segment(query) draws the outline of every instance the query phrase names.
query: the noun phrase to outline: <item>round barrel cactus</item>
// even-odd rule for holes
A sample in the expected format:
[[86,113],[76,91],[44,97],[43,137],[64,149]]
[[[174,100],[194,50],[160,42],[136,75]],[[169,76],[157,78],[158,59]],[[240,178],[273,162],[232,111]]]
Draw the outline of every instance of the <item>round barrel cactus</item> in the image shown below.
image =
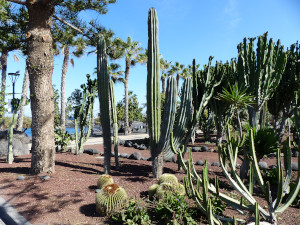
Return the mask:
[[101,189],[107,185],[109,184],[113,184],[114,183],[113,180],[112,176],[111,176],[107,174],[104,174],[100,176],[97,182],[97,186],[100,190]]
[[159,179],[158,182],[158,184],[167,183],[173,184],[177,184],[178,182],[178,180],[176,176],[172,174],[164,173],[166,174],[162,174]]
[[120,208],[126,203],[127,197],[126,191],[121,187],[120,187],[116,184],[109,184],[104,187],[97,193],[96,198],[96,210],[99,214],[104,216],[113,214],[116,210]]

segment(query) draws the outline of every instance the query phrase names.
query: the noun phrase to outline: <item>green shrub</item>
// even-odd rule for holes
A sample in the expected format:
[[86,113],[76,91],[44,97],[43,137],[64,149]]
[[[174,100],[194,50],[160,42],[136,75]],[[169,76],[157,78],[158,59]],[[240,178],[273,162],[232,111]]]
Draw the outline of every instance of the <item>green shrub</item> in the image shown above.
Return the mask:
[[112,216],[112,219],[117,222],[119,222],[123,224],[138,225],[150,225],[151,223],[150,217],[146,208],[143,204],[142,206],[141,200],[136,201],[138,200],[131,199],[127,204],[122,211],[118,212],[116,215]]
[[196,210],[191,209],[188,204],[185,200],[183,196],[177,193],[173,193],[175,194],[169,195],[167,194],[165,197],[156,202],[155,209],[155,216],[160,219],[159,220],[161,224],[186,224],[190,225],[192,224],[196,224],[198,223],[194,220],[193,215],[195,215],[196,211]]
[[67,146],[70,144],[71,140],[73,140],[72,136],[67,132],[64,132],[60,129],[55,129],[55,131],[54,135],[55,139],[56,151],[66,151]]

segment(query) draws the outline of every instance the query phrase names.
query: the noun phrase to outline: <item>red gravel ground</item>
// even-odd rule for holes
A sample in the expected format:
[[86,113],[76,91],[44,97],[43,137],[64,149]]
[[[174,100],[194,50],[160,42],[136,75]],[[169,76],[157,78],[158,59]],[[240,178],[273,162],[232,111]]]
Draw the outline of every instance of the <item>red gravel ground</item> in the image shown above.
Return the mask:
[[[114,224],[108,218],[97,215],[95,211],[95,192],[98,176],[103,173],[103,158],[95,158],[101,155],[90,155],[86,154],[78,155],[74,155],[70,153],[58,153],[56,156],[56,172],[50,175],[50,180],[41,180],[41,176],[46,174],[34,175],[29,174],[30,162],[30,155],[20,157],[16,157],[14,162],[11,166],[5,162],[5,158],[0,158],[0,196],[4,198],[28,220],[33,224]],[[147,191],[150,186],[158,180],[152,179],[151,166],[151,162],[140,160],[133,160],[120,158],[120,170],[116,171],[112,166],[112,175],[115,182],[126,190],[129,197],[138,198],[147,196]],[[296,225],[300,224],[300,212],[299,205],[290,207],[283,213],[279,215],[279,224]],[[193,160],[207,160],[211,163],[219,160],[216,152],[198,152],[193,154]],[[184,175],[183,171],[177,171],[177,164],[168,162],[164,164],[165,166],[164,172],[175,174],[181,183]],[[220,177],[220,181],[225,181],[220,167],[209,166],[209,175],[212,179],[216,174]],[[140,150],[119,146],[119,153],[132,153]],[[97,148],[102,154],[103,150],[103,145],[85,146],[85,148]],[[228,208],[224,211],[227,216],[237,215],[236,212]],[[150,155],[148,150],[140,151],[143,157],[149,157]],[[274,163],[276,159],[266,159],[269,165]],[[25,175],[25,180],[17,180],[18,175]],[[197,171],[201,170],[203,166],[195,166]],[[206,221],[202,219],[198,224],[206,224]],[[215,147],[213,144],[208,146],[210,149]],[[226,191],[233,192],[229,187]],[[114,158],[112,158],[112,165],[114,165]],[[292,159],[297,162],[297,157]],[[198,141],[197,145],[203,144]],[[294,179],[297,174],[293,174]]]

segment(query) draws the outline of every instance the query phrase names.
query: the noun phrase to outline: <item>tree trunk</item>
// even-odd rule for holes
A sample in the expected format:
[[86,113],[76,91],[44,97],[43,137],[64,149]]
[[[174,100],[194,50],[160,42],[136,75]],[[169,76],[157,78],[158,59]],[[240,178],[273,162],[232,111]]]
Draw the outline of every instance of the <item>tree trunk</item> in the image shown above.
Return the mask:
[[180,76],[181,75],[177,74],[176,79],[177,91],[177,95],[179,95],[179,84]]
[[[165,94],[165,82],[166,78],[162,76],[161,80],[162,82],[162,93]],[[178,93],[178,88],[177,91]]]
[[153,150],[154,154],[151,154],[152,160],[152,166],[153,178],[159,178],[163,173],[163,166],[164,152],[162,151],[158,151],[158,149]]
[[125,78],[124,82],[125,96],[125,108],[124,112],[125,120],[125,135],[129,134],[130,132],[128,111],[129,107],[128,90],[128,84],[130,68],[130,63],[131,63],[129,58],[127,59],[126,57],[126,61]]
[[69,58],[69,46],[67,45],[65,45],[64,52],[64,57],[62,69],[61,86],[61,107],[60,124],[60,128],[64,133],[65,131],[65,113],[66,109],[65,98],[65,94],[66,78],[68,66]]
[[7,69],[7,65],[8,51],[5,49],[3,49],[2,52],[0,59],[0,61],[2,68],[2,79],[1,90],[3,93],[3,95],[5,95],[6,79]]
[[18,131],[22,131],[23,127],[24,114],[26,101],[27,99],[27,94],[29,86],[29,76],[27,67],[26,65],[24,78],[23,82],[22,93],[21,100],[20,105],[21,103],[20,111],[18,115],[17,123],[16,128]]
[[31,127],[32,133],[32,144],[31,173],[36,174],[44,172],[54,172],[55,162],[54,126],[54,108],[52,79],[53,67],[52,39],[51,30],[51,22],[54,11],[53,1],[43,0],[33,2],[32,4],[26,0],[26,4],[29,14],[29,28],[26,34],[27,39],[28,53],[27,63],[29,75],[30,83],[31,108],[32,114],[32,123]]
[[[8,51],[5,49],[3,49],[1,54],[0,61],[2,68],[2,77],[1,90],[3,97],[3,102],[5,99],[5,94],[6,82],[7,66]],[[2,131],[4,124],[4,115],[3,113],[3,118],[0,118],[0,128]]]

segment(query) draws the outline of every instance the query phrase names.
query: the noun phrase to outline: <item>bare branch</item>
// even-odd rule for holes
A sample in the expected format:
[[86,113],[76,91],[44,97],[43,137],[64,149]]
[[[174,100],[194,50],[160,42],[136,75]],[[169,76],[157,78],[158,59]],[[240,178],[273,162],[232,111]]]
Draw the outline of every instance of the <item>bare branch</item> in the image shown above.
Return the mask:
[[78,32],[92,41],[94,39],[88,35],[83,31],[79,28],[73,25],[59,17],[55,15],[53,15],[53,17],[66,25]]
[[10,2],[17,3],[18,4],[25,5],[26,3],[26,1],[16,0],[7,0]]

